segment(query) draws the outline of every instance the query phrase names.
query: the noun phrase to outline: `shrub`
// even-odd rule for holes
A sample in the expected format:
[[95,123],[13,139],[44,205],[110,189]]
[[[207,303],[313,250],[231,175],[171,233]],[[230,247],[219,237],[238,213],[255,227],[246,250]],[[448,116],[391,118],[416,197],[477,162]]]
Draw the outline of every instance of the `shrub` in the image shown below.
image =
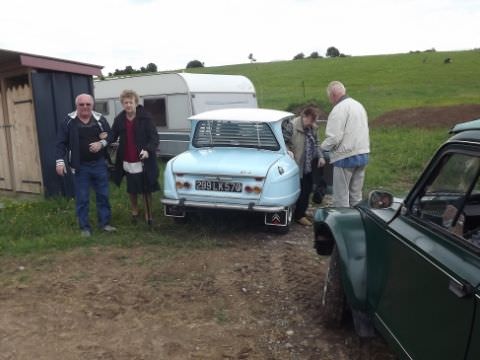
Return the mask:
[[198,60],[193,60],[191,61],[187,64],[186,68],[199,68],[204,67],[204,63],[203,63]]
[[300,54],[295,55],[293,59],[294,60],[300,60],[305,58],[304,54],[302,53],[298,53]]
[[328,48],[326,54],[327,57],[336,57],[340,56],[340,51],[335,47],[332,46]]

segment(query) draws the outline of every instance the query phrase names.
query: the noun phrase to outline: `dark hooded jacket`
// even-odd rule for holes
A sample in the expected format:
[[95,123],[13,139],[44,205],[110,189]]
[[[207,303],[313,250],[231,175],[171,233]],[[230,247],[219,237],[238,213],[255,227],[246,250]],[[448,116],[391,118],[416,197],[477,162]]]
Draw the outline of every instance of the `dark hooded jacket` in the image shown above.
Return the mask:
[[[56,164],[65,165],[65,158],[69,166],[74,169],[78,169],[80,165],[79,138],[77,122],[75,120],[77,117],[77,111],[73,111],[66,116],[64,120],[60,124],[57,132],[56,147]],[[102,114],[92,111],[92,117],[97,123],[99,132],[107,132],[108,136],[111,137],[111,132],[109,124]],[[108,142],[108,137],[107,140],[103,142],[104,149],[101,150],[106,159],[108,155],[105,148]]]
[[[159,143],[159,139],[157,131],[150,114],[146,111],[142,105],[138,105],[136,109],[136,116],[134,120],[135,138],[135,142],[138,154],[142,150],[148,151],[149,157],[144,160],[144,171],[149,187],[158,182],[159,170],[156,157],[156,151]],[[115,117],[111,131],[112,137],[109,142],[119,141],[115,162],[115,170],[113,178],[114,182],[119,186],[125,173],[123,169],[123,163],[124,159],[126,131],[125,122],[128,121],[126,117],[126,112],[123,111]]]

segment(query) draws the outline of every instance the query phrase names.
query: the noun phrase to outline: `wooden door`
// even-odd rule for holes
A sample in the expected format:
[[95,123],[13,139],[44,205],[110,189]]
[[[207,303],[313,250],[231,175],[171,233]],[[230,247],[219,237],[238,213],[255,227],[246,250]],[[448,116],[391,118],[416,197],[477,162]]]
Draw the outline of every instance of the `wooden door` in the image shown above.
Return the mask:
[[43,188],[42,183],[41,168],[33,104],[31,88],[27,82],[23,84],[15,85],[7,88],[7,105],[10,124],[13,166],[15,175],[15,190],[20,192],[37,193],[41,193]]
[[10,165],[10,156],[8,151],[7,140],[7,135],[8,125],[4,116],[3,111],[2,93],[0,90],[0,190],[12,190],[12,183]]

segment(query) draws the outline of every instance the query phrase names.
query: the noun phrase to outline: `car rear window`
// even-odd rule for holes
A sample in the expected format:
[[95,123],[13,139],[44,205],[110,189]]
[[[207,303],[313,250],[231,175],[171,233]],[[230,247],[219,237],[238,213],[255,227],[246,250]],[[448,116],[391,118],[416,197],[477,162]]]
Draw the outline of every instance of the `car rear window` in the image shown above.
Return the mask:
[[279,150],[280,146],[268,123],[252,123],[221,121],[210,121],[202,120],[197,123],[192,144],[195,147],[243,147],[263,149],[275,151]]

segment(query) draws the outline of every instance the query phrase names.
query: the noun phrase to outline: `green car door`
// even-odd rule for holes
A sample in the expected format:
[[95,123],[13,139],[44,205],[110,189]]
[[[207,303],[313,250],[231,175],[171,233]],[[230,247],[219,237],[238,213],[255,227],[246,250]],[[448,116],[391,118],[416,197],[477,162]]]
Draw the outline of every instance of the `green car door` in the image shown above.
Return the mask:
[[468,353],[467,360],[476,360],[480,359],[480,302],[480,290],[478,287],[475,295],[476,307],[476,312],[475,321],[470,341],[470,348]]
[[480,279],[480,253],[473,240],[480,227],[480,188],[477,184],[480,171],[480,160],[477,156],[478,150],[452,146],[438,155],[410,195],[401,211],[389,224],[376,220],[367,221],[366,227],[369,234],[367,253],[368,300],[374,313],[374,321],[380,330],[407,359],[446,360],[464,359],[468,349],[475,310],[476,296],[473,292]]

